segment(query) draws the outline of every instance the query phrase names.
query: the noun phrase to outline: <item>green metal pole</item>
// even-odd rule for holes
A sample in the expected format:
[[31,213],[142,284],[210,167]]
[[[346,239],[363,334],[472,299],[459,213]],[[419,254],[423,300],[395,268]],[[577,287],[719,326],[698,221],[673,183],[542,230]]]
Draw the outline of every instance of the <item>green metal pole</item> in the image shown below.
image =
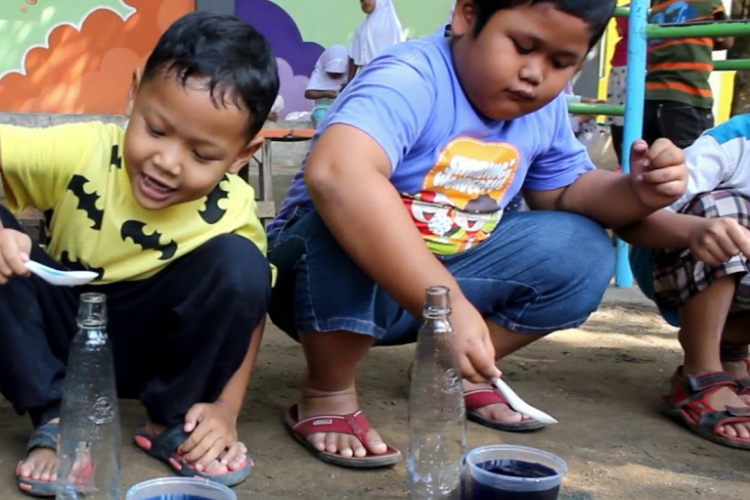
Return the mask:
[[629,17],[630,12],[630,8],[628,7],[616,7],[614,11],[614,17],[618,17],[625,18]]
[[714,60],[714,71],[743,71],[750,70],[750,59],[739,59],[735,60]]
[[750,34],[750,22],[744,21],[723,21],[725,22],[702,23],[687,23],[683,25],[665,26],[667,25],[648,25],[646,28],[646,35],[649,40],[656,39],[680,39],[694,37],[701,38],[705,37],[710,38],[741,36]]
[[[614,17],[620,17],[625,18],[629,17],[630,13],[630,8],[621,6],[620,7],[616,7],[613,14]],[[650,8],[647,12],[650,14]]]
[[606,104],[594,103],[596,104],[568,102],[568,111],[573,114],[607,115],[608,116],[624,116],[624,106],[620,105]]

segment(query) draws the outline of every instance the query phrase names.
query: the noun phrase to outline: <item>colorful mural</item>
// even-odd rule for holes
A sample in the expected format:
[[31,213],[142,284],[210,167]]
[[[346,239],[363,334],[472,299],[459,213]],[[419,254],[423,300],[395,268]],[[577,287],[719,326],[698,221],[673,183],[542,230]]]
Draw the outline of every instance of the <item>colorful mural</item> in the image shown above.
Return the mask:
[[177,18],[194,9],[195,0],[77,0],[73,2],[64,0],[1,0],[0,5],[0,38],[3,42],[0,52],[0,111],[80,113],[122,113],[128,86],[134,68],[142,66],[161,33]]
[[[195,0],[1,0],[0,5],[0,38],[3,42],[0,52],[0,111],[80,113],[121,113],[132,70],[142,65],[159,36],[173,20],[195,8]],[[252,24],[269,39],[277,56],[282,84],[281,93],[286,103],[284,113],[309,110],[312,104],[302,96],[315,63],[324,48],[333,44],[348,44],[353,32],[363,19],[358,0],[317,0],[313,2],[296,0],[235,0],[231,2],[205,3],[213,9],[233,9],[233,13]],[[433,31],[446,22],[452,0],[393,0],[408,37],[422,36]]]
[[[195,8],[195,0],[0,0],[0,111],[82,113],[121,113],[133,69],[142,65],[159,36],[173,20]],[[302,96],[315,63],[324,48],[334,44],[348,44],[355,29],[363,19],[358,0],[229,0],[204,3],[212,8],[235,14],[253,25],[268,38],[278,59],[281,82],[281,93],[286,103],[283,114],[311,109],[311,103]],[[407,37],[423,36],[439,28],[447,20],[452,0],[393,0]],[[712,84],[717,98],[715,113],[719,123],[727,118],[731,101],[732,72],[712,74]],[[606,82],[612,48],[618,36],[610,29],[600,54],[599,95],[606,95]],[[622,5],[629,0],[618,0]]]
[[281,84],[280,93],[285,100],[284,115],[294,111],[310,110],[311,102],[304,98],[304,92],[317,59],[322,53],[324,49],[320,44],[310,41],[304,41],[297,25],[291,15],[277,4],[267,0],[235,0],[235,15],[252,25],[266,37],[271,44],[277,59]]
[[[235,0],[235,14],[255,27],[268,38],[278,59],[281,82],[281,93],[285,101],[284,114],[294,111],[305,111],[311,108],[312,102],[304,99],[304,92],[317,59],[326,47],[336,44],[348,45],[353,33],[364,17],[358,0],[318,0],[314,1],[286,0]],[[447,21],[453,0],[393,0],[407,37],[416,37],[428,34],[436,30]]]

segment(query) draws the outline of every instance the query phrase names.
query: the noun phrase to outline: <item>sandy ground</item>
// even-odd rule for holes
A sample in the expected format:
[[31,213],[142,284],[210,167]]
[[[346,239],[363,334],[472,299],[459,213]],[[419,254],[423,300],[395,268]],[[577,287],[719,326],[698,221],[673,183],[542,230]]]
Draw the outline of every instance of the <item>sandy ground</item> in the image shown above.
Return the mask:
[[[680,359],[675,330],[666,325],[633,289],[611,289],[603,305],[583,328],[561,332],[501,362],[507,380],[523,397],[557,417],[562,423],[534,434],[507,434],[468,424],[469,447],[503,442],[544,448],[566,458],[570,471],[563,485],[562,500],[690,500],[694,499],[737,500],[750,498],[750,452],[737,451],[707,442],[661,416],[657,410],[658,395]],[[272,326],[268,327],[245,409],[240,417],[239,430],[257,464],[249,481],[236,489],[240,500],[261,499],[354,499],[363,496],[373,500],[405,498],[405,463],[388,470],[360,472],[331,467],[315,460],[287,435],[281,421],[283,410],[294,402],[305,365],[299,347]],[[374,349],[362,367],[359,382],[362,406],[371,422],[390,443],[406,451],[406,373],[413,347]],[[12,472],[24,449],[30,428],[26,419],[16,415],[8,403],[0,399],[0,500],[29,498],[17,492]],[[124,401],[120,403],[123,432],[123,494],[126,487],[143,480],[170,474],[167,467],[144,456],[130,444],[133,431],[145,417],[137,402]],[[282,149],[274,157],[274,192],[280,201],[305,149],[300,145]],[[612,168],[612,151],[596,159],[600,167]]]
[[[564,482],[563,500],[741,499],[750,497],[750,453],[721,447],[705,441],[659,415],[656,408],[659,391],[680,359],[674,330],[663,323],[650,308],[642,307],[633,292],[613,290],[602,307],[583,328],[557,334],[501,362],[508,382],[529,401],[555,415],[562,423],[531,435],[501,433],[468,423],[469,446],[499,443],[512,443],[544,448],[566,458],[570,471]],[[245,408],[240,419],[239,433],[248,445],[257,464],[249,481],[237,488],[239,499],[353,499],[365,495],[369,499],[396,499],[405,497],[405,467],[403,462],[392,469],[366,472],[344,470],[318,462],[288,437],[281,422],[282,410],[294,402],[304,366],[300,348],[276,329],[269,326]],[[359,382],[362,406],[370,420],[393,445],[406,450],[407,385],[405,372],[414,348],[408,347],[374,349],[363,365]],[[2,400],[0,414],[4,429],[0,434],[0,498],[9,500],[27,498],[16,491],[12,471],[23,450],[30,426]],[[131,445],[132,432],[144,417],[136,402],[121,402],[123,437],[123,488],[146,479],[170,474],[167,467],[144,456]]]

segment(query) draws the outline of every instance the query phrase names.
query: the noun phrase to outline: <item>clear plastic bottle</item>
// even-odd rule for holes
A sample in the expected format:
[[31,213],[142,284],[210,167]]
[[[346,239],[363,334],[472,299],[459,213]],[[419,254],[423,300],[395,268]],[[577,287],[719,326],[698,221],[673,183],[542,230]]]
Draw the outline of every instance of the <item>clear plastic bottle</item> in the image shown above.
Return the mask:
[[409,444],[407,460],[407,492],[409,500],[461,500],[461,462],[464,454],[466,434],[464,398],[453,328],[449,320],[450,310],[449,288],[444,287],[427,288],[423,324],[419,333],[409,399]]
[[96,293],[85,293],[81,295],[77,321],[79,330],[71,345],[66,372],[60,420],[60,438],[57,451],[59,459],[57,500],[119,500],[121,435],[113,356],[107,333],[107,319],[106,296]]

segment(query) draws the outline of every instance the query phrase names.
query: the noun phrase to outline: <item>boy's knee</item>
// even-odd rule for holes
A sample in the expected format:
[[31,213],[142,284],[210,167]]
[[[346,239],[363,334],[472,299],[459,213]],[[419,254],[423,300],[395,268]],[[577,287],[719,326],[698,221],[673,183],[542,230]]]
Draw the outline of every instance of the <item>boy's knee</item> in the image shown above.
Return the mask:
[[243,311],[261,311],[264,315],[270,301],[271,285],[271,270],[269,262],[254,243],[241,236],[230,234],[226,234],[215,238],[205,244],[200,250],[209,254],[212,265],[211,271],[216,273],[217,292],[224,301],[224,305],[230,310]]
[[575,214],[564,214],[549,236],[555,240],[548,242],[548,250],[554,254],[546,260],[551,267],[547,272],[550,282],[550,293],[567,297],[570,307],[569,313],[573,316],[585,317],[597,309],[614,273],[615,261],[615,251],[610,236],[603,227],[591,219]]
[[614,271],[615,261],[615,252],[611,237],[601,225],[586,217],[575,214],[563,214],[548,234],[547,249],[555,254],[548,261],[552,267],[551,272],[559,277],[562,282],[576,282],[581,281],[602,286],[608,284]]
[[735,219],[746,227],[750,225],[750,199],[743,195],[734,191],[721,190],[702,193],[694,197],[685,207],[681,212],[691,215],[708,218],[723,217],[730,217]]

